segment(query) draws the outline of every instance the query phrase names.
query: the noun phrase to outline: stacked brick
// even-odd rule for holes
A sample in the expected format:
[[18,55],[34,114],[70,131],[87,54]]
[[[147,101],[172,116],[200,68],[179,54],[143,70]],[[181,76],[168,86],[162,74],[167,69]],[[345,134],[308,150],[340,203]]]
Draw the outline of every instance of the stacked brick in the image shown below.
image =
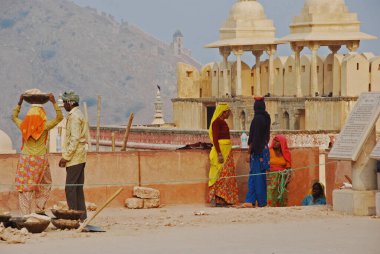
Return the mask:
[[133,188],[133,198],[129,198],[125,200],[125,207],[129,208],[130,209],[143,209],[158,208],[160,205],[160,194],[159,190],[151,188],[143,187],[137,187],[137,186]]

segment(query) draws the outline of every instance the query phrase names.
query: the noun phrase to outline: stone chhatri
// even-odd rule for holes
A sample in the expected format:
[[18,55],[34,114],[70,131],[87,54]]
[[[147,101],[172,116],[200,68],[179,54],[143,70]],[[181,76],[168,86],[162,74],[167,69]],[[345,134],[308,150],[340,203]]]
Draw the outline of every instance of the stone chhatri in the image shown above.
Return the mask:
[[377,38],[375,36],[369,35],[360,31],[360,23],[356,13],[349,12],[344,0],[306,0],[302,11],[299,16],[293,17],[293,21],[290,25],[291,33],[280,40],[282,42],[305,41],[349,41],[372,40]]
[[225,46],[239,46],[261,44],[274,44],[276,40],[275,35],[276,30],[273,24],[273,21],[266,17],[263,6],[255,0],[239,0],[231,8],[229,16],[220,29],[220,40],[207,45],[208,48],[217,48]]

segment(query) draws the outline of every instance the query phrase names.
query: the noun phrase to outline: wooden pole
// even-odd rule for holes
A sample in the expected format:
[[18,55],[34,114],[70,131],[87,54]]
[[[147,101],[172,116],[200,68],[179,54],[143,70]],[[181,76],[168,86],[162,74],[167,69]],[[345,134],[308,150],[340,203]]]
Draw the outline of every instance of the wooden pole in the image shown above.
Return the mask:
[[90,127],[89,123],[88,110],[87,103],[85,102],[83,102],[84,113],[87,124],[87,137],[88,151],[91,151],[91,144],[92,146],[91,142]]
[[123,141],[123,145],[121,149],[121,151],[126,151],[127,143],[130,130],[134,116],[134,114],[132,113],[130,113],[128,124],[126,128],[126,130]]
[[115,132],[113,132],[111,133],[112,141],[112,152],[115,152]]
[[97,115],[97,121],[96,138],[96,152],[99,152],[99,147],[100,131],[100,120],[101,104],[101,96],[98,96],[98,100]]
[[89,218],[87,218],[84,222],[77,230],[77,232],[82,232],[83,229],[99,214],[108,204],[120,194],[123,190],[123,188],[119,188],[102,206]]

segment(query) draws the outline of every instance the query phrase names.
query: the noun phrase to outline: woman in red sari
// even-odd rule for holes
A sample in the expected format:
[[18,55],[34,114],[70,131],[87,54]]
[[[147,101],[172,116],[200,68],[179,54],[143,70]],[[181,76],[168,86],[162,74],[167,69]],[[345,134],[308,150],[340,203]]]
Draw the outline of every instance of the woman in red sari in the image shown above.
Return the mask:
[[287,202],[287,190],[286,188],[290,178],[290,173],[289,169],[291,168],[291,154],[289,149],[287,143],[286,137],[282,135],[276,135],[273,139],[270,148],[270,171],[267,177],[267,185],[268,187],[267,192],[268,202],[268,206],[278,207],[282,206],[286,206]]

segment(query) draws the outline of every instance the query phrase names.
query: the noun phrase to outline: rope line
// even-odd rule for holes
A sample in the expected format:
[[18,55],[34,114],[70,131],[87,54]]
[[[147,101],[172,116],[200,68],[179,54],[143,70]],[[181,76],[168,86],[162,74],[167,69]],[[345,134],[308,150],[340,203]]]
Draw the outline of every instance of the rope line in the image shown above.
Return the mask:
[[[5,183],[0,183],[0,186],[20,186],[24,185],[31,186],[44,186],[61,187],[88,186],[119,186],[134,185],[138,185],[137,180],[132,182],[128,182],[106,183],[96,183],[74,184],[27,184]],[[325,166],[329,164],[336,163],[336,161],[332,161],[322,164],[316,164],[295,168],[286,170],[286,171],[267,172],[251,174],[245,174],[233,176],[219,178],[219,179],[240,178],[244,178],[252,176],[275,174],[281,173],[282,174],[288,174],[288,177],[282,177],[282,181],[287,182],[293,172],[314,168],[318,166]],[[192,179],[184,181],[180,180],[166,181],[141,182],[142,185],[166,184],[180,184],[206,182],[214,178],[199,178],[197,179]],[[280,194],[282,193],[287,190],[281,190]]]

